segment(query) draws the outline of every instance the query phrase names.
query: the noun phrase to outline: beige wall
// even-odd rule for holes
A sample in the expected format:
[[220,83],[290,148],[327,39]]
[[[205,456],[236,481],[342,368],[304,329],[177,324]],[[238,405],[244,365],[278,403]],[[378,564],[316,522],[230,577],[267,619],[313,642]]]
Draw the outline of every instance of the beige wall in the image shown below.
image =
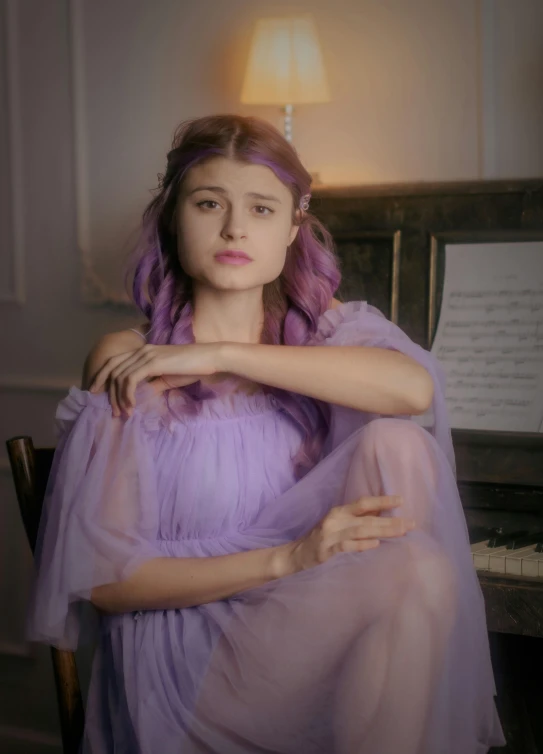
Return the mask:
[[[286,3],[231,0],[0,0],[0,426],[2,438],[29,433],[38,445],[53,443],[52,420],[56,404],[79,379],[84,356],[98,335],[140,322],[139,314],[108,302],[118,297],[115,259],[164,168],[165,155],[175,126],[183,119],[220,111],[260,115],[281,128],[281,114],[277,108],[241,106],[238,97],[253,24],[258,17],[310,10],[320,30],[333,98],[331,104],[300,107],[295,112],[293,141],[307,167],[326,183],[359,183],[543,176],[543,86],[543,5],[540,0],[308,0]],[[21,634],[30,562],[3,447],[0,453],[0,750],[5,751],[60,751],[48,649],[26,647]],[[81,276],[82,257],[90,261],[92,274]]]

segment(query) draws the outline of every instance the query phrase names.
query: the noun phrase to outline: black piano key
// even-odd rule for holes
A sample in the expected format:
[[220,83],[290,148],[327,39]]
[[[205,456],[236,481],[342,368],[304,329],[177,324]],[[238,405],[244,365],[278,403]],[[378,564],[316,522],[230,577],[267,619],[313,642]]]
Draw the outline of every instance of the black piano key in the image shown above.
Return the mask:
[[543,542],[543,532],[539,531],[531,534],[527,534],[524,536],[514,538],[505,545],[507,549],[515,550],[524,547],[541,542]]
[[528,534],[527,530],[521,530],[517,531],[508,532],[491,537],[488,543],[488,547],[492,548],[506,545],[514,539]]
[[496,536],[503,533],[503,527],[492,527],[476,526],[474,527],[470,527],[468,531],[470,544],[472,544],[488,540],[492,537]]

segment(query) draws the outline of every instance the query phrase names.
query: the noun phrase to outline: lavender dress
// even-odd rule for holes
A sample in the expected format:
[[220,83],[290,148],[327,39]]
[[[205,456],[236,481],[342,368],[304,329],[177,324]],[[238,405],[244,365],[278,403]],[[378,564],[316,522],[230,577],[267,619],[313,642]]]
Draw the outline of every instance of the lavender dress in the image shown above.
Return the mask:
[[[293,477],[291,459],[302,441],[299,429],[268,392],[215,394],[203,402],[201,414],[171,418],[165,411],[165,395],[155,395],[147,382],[138,385],[133,416],[113,417],[107,392],[92,394],[73,386],[56,411],[57,448],[48,485],[36,553],[36,569],[27,621],[27,638],[71,650],[88,640],[97,640],[88,695],[83,754],[482,754],[506,743],[496,709],[483,597],[471,558],[467,529],[455,479],[454,456],[444,398],[444,374],[438,362],[367,302],[349,302],[323,314],[313,344],[377,346],[402,351],[422,363],[434,378],[434,400],[425,429],[418,418],[382,416],[331,405],[332,424],[321,459],[299,482]],[[402,494],[404,505],[385,514],[415,517],[418,526],[402,537],[385,538],[373,551],[337,554],[318,566],[211,603],[180,609],[142,611],[99,617],[89,600],[92,587],[125,579],[147,560],[158,557],[208,557],[281,544],[302,536],[332,508],[363,495]]]

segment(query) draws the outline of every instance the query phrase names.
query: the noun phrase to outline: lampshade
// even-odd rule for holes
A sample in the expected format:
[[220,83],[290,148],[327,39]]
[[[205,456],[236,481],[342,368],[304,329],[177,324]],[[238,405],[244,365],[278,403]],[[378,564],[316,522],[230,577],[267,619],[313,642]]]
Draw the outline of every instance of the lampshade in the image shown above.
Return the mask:
[[274,18],[264,18],[257,21],[252,40],[240,101],[245,104],[273,105],[322,103],[330,101],[329,89],[316,27],[315,23],[310,13],[298,17]]

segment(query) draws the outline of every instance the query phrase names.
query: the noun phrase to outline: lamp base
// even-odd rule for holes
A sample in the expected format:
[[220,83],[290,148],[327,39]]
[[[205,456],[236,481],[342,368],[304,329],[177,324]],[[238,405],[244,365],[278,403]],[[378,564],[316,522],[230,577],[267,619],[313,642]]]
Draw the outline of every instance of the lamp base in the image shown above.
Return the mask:
[[286,104],[283,109],[284,115],[284,134],[285,138],[288,142],[292,142],[292,128],[293,112],[294,106],[291,104]]
[[[286,140],[290,143],[292,143],[292,132],[293,114],[294,106],[291,104],[287,104],[281,109],[284,114],[284,135]],[[312,186],[322,185],[319,172],[310,172],[312,180]]]

